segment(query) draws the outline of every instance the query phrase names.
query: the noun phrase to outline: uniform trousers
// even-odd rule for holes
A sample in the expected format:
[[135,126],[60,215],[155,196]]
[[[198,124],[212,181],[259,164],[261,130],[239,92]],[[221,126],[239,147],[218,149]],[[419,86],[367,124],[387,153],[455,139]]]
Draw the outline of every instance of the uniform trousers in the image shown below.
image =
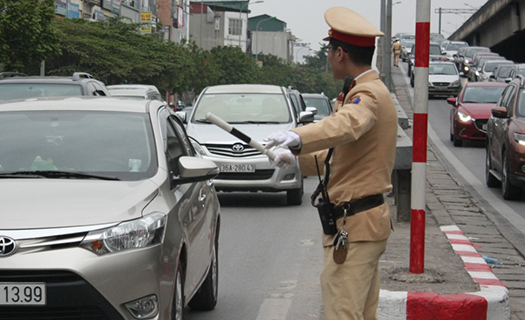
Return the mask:
[[394,54],[394,66],[399,66],[400,54],[399,50],[398,52],[397,50]]
[[321,284],[324,308],[325,320],[377,320],[377,309],[379,301],[380,284],[379,269],[379,259],[386,249],[387,239],[380,241],[354,242],[348,242],[348,253],[344,264],[336,264],[333,259],[334,246],[324,247],[324,268],[321,275]]

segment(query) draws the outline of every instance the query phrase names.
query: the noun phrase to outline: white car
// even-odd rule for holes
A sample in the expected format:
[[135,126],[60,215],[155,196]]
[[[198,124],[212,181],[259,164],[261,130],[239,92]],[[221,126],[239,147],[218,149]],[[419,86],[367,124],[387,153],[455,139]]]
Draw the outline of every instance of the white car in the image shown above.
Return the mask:
[[112,85],[106,86],[112,96],[117,97],[134,98],[150,100],[155,100],[164,101],[158,89],[154,85],[132,84],[124,84],[120,85]]
[[[253,84],[237,84],[213,86],[205,88],[199,97],[187,122],[187,133],[193,140],[194,148],[206,159],[214,161],[220,169],[221,173],[214,181],[216,189],[220,191],[280,192],[285,191],[288,205],[298,205],[302,203],[303,189],[303,178],[298,163],[285,168],[272,168],[267,156],[234,136],[209,122],[205,116],[209,112],[229,123],[237,129],[259,143],[265,144],[263,139],[273,132],[281,130],[290,130],[301,124],[314,122],[314,113],[307,111],[301,111],[297,117],[290,99],[290,91],[283,87],[271,85]],[[176,112],[180,117],[186,118],[187,114],[183,112]]]
[[428,93],[429,97],[441,95],[450,96],[456,96],[460,91],[462,87],[459,73],[455,63],[451,62],[429,62],[429,89]]

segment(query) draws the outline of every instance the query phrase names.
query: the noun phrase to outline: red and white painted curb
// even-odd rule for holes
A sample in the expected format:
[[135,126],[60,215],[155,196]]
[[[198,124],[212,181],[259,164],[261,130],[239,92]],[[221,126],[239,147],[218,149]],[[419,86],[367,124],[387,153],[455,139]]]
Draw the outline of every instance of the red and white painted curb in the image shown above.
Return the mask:
[[386,290],[381,290],[378,311],[378,316],[380,320],[423,319],[432,319],[439,320],[450,319],[473,320],[510,320],[510,313],[508,291],[504,284],[498,280],[485,260],[477,251],[472,243],[456,225],[440,227],[451,243],[453,249],[463,260],[467,271],[473,280],[479,284],[481,290],[477,292],[454,294],[440,294],[429,292],[394,292]]

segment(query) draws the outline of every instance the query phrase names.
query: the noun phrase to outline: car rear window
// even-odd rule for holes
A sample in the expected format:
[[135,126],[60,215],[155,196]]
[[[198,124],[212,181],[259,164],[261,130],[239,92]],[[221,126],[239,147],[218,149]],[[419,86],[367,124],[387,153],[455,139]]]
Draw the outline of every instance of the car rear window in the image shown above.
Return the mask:
[[323,98],[309,97],[304,98],[307,107],[315,107],[317,110],[317,114],[326,116],[331,115],[331,111],[330,109],[329,102],[325,99]]
[[117,112],[50,111],[23,111],[18,112],[0,112],[0,166],[7,172],[22,171],[56,170],[116,176],[122,180],[139,180],[152,176],[156,171],[157,163],[152,131],[149,118],[146,114]]
[[70,84],[42,84],[20,83],[0,83],[0,100],[6,100],[19,99],[43,97],[60,96],[79,96],[83,94],[82,88],[80,85]]
[[199,122],[206,121],[206,114],[210,112],[228,122],[233,123],[271,122],[288,123],[292,121],[290,111],[284,95],[278,94],[248,93],[227,93],[223,94],[206,94],[201,98],[196,106],[192,122]]
[[476,87],[470,86],[465,89],[465,91],[462,102],[465,103],[497,103],[502,93],[506,86],[490,87]]

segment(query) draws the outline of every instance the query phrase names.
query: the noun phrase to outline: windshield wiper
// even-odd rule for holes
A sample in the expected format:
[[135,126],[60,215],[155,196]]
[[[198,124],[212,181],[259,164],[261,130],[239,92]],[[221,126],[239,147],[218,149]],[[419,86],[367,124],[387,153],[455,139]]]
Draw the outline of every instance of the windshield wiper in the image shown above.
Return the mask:
[[49,178],[65,178],[88,179],[111,180],[121,180],[115,176],[111,176],[92,174],[78,172],[62,171],[55,171],[50,170],[48,171],[21,171],[0,173],[0,178],[42,178],[40,177]]
[[235,122],[229,122],[232,124],[279,124],[282,122],[276,121],[239,121]]

